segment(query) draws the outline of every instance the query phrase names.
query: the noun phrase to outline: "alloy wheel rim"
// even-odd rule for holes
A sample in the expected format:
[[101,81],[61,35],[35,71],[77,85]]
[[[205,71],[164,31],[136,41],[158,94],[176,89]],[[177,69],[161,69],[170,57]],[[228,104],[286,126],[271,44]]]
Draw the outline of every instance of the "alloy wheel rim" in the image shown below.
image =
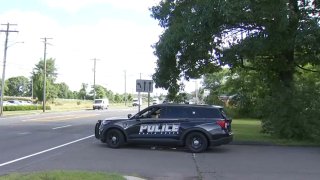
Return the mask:
[[199,138],[195,137],[192,139],[192,147],[197,148],[201,147],[201,140]]

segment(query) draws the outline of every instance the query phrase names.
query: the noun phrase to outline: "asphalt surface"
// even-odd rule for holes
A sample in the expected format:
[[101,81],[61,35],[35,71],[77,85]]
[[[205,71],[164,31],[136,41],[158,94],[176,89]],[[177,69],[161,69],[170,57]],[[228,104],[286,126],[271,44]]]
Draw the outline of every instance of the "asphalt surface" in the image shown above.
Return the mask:
[[210,149],[203,153],[196,154],[190,153],[183,148],[140,146],[126,146],[120,149],[111,149],[94,138],[94,125],[98,119],[121,117],[125,118],[128,113],[135,113],[137,109],[117,110],[110,109],[101,111],[87,111],[56,113],[49,113],[16,117],[0,118],[0,175],[16,172],[30,172],[48,170],[84,170],[120,173],[126,175],[138,176],[147,179],[180,179],[191,180],[195,179],[212,180],[231,180],[235,179],[252,180],[286,179],[290,180],[311,179],[320,179],[320,148],[310,147],[265,146],[257,145],[225,145]]

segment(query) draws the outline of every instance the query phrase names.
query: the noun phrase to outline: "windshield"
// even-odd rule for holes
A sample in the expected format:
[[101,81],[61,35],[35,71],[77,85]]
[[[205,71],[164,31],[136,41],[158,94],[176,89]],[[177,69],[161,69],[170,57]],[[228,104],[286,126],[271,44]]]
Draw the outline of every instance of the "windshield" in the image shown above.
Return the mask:
[[95,104],[99,104],[102,103],[102,100],[95,100],[94,102]]

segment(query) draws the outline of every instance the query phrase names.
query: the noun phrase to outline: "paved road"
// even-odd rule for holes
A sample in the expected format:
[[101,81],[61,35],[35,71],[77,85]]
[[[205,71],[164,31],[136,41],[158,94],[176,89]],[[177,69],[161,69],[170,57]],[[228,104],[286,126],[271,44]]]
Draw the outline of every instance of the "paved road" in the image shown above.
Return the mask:
[[302,147],[260,146],[236,145],[227,145],[211,149],[205,153],[197,154],[190,153],[183,148],[176,149],[165,147],[152,148],[148,146],[129,146],[119,149],[112,149],[108,148],[93,137],[93,131],[94,123],[99,119],[114,117],[125,117],[128,113],[136,111],[134,109],[124,110],[89,111],[45,114],[0,119],[0,174],[6,174],[12,172],[24,172],[61,169],[68,170],[86,170],[122,173],[128,175],[136,175],[149,179],[184,179],[188,180],[197,179],[212,180],[216,179],[220,180],[245,179],[243,180],[286,179],[290,180],[299,179],[320,179],[320,148]]

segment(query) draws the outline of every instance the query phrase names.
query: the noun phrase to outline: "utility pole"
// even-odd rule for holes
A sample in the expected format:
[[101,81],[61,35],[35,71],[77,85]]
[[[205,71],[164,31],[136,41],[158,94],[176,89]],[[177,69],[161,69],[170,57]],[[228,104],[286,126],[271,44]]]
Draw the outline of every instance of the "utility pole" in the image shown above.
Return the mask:
[[[138,103],[139,101],[138,108],[138,112],[140,112],[140,109],[142,101],[141,94],[139,90],[138,95]],[[141,79],[141,72],[140,74],[140,81]],[[140,101],[141,101],[141,102],[140,103]]]
[[33,77],[31,77],[31,98],[33,101]]
[[95,59],[91,59],[94,61],[94,71],[93,69],[94,73],[94,77],[93,92],[93,100],[95,100],[96,93],[95,89],[96,83],[96,61],[100,59],[93,58]]
[[127,106],[127,98],[126,85],[126,70],[124,70],[124,79],[125,85],[124,83],[125,93],[124,91],[125,95],[125,106]]
[[2,24],[0,25],[5,25],[7,27],[6,30],[0,30],[0,32],[5,32],[6,36],[4,47],[4,51],[3,66],[2,79],[1,90],[0,94],[1,92],[1,98],[0,107],[1,105],[0,112],[0,116],[3,116],[3,97],[4,93],[5,77],[6,60],[8,45],[8,37],[10,32],[19,32],[15,30],[10,30],[10,26],[15,26],[18,24],[12,24],[8,23],[6,24]]
[[46,108],[45,109],[46,99],[46,57],[47,43],[48,45],[47,40],[51,39],[53,38],[48,38],[44,37],[46,38],[42,38],[40,39],[44,39],[44,75],[43,90],[43,112],[45,112]]

